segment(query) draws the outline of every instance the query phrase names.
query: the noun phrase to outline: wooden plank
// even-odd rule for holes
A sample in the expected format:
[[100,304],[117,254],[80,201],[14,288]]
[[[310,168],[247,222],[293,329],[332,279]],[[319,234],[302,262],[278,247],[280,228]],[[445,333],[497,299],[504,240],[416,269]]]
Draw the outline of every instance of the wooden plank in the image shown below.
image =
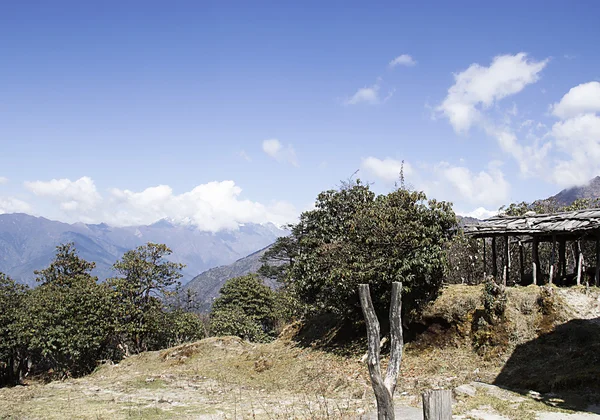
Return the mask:
[[424,420],[452,420],[452,392],[449,390],[429,390],[422,393],[423,405],[423,412]]

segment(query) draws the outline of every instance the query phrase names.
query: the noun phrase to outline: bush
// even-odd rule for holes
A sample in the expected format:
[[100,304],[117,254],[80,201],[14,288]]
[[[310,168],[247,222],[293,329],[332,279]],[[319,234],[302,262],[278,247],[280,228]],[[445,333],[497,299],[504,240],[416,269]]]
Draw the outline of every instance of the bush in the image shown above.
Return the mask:
[[261,325],[248,315],[240,308],[235,306],[231,306],[211,313],[211,320],[210,327],[212,335],[218,336],[233,335],[252,342],[266,342],[272,339],[263,329]]
[[220,291],[220,296],[214,301],[211,313],[211,333],[215,335],[235,335],[250,341],[265,341],[276,336],[278,320],[285,316],[285,305],[283,296],[272,290],[262,282],[260,278],[253,274],[231,279],[224,284]]

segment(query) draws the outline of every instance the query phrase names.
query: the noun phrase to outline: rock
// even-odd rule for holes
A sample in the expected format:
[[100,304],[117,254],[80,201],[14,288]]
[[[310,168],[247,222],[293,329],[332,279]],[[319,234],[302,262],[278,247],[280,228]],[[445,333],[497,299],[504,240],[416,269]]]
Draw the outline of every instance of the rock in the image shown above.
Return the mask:
[[476,388],[473,386],[468,384],[464,384],[454,388],[454,395],[457,396],[463,396],[474,397],[476,394]]

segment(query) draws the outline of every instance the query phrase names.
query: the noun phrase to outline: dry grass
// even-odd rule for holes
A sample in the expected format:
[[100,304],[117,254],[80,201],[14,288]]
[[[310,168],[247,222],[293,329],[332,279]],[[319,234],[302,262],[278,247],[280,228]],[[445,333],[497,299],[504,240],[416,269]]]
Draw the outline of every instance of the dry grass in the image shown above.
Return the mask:
[[[175,418],[216,419],[353,418],[373,409],[373,396],[366,366],[358,361],[359,357],[342,356],[310,347],[302,347],[292,341],[300,326],[294,325],[284,331],[280,339],[270,344],[252,344],[235,337],[211,338],[159,352],[150,352],[129,358],[116,365],[104,365],[87,377],[67,381],[0,389],[0,418],[31,419],[132,419]],[[472,346],[475,313],[481,309],[481,287],[456,285],[446,288],[440,298],[427,308],[423,321],[428,329],[420,339],[406,345],[398,387],[398,403],[418,404],[421,391],[432,388],[450,388],[474,381],[492,383],[500,377],[511,383],[511,387],[535,388],[552,383],[555,389],[583,386],[594,382],[600,373],[595,366],[600,366],[600,360],[591,361],[590,357],[600,356],[599,329],[591,338],[588,329],[594,320],[570,323],[538,339],[543,320],[549,320],[542,312],[539,300],[540,289],[536,287],[509,288],[504,328],[507,333],[500,351],[475,353]],[[455,410],[464,413],[482,406],[511,418],[533,418],[531,412],[547,410],[552,404],[526,400],[519,405],[480,392],[476,397],[458,403]],[[572,296],[559,292],[552,306],[556,311],[552,323],[579,316],[587,308],[580,295],[595,298],[600,295],[586,289]],[[564,309],[565,298],[582,307],[571,310]],[[559,406],[566,408],[578,406],[574,400],[565,399]],[[586,355],[583,347],[591,345],[594,351]]]

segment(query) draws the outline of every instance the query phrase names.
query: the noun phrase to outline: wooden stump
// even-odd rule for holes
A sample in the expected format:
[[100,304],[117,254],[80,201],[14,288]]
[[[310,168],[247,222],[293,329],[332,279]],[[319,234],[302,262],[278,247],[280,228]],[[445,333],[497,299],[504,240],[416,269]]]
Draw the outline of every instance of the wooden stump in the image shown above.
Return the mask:
[[424,420],[452,420],[452,392],[449,390],[427,390],[422,395]]

